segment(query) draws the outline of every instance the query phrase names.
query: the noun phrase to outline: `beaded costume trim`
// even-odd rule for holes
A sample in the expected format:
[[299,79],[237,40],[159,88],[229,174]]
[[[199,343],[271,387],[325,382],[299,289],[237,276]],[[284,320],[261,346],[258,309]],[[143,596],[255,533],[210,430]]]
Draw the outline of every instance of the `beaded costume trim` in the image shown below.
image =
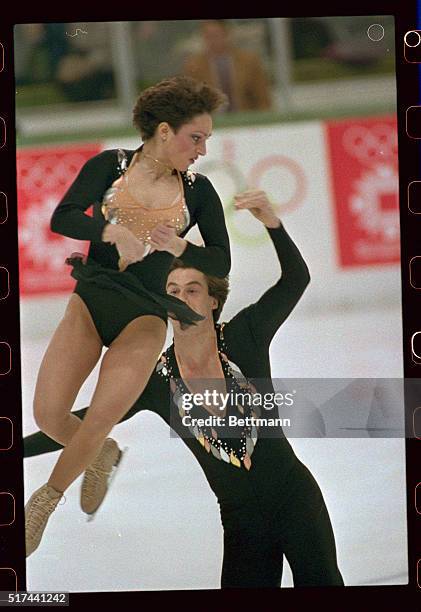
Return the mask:
[[185,201],[183,182],[181,173],[177,172],[181,199],[171,206],[166,208],[146,208],[137,203],[136,199],[122,186],[116,184],[130,167],[126,153],[123,149],[118,149],[118,168],[120,177],[107,190],[104,195],[101,210],[104,217],[111,224],[123,225],[132,231],[137,238],[143,242],[148,249],[145,253],[146,256],[150,249],[151,233],[158,223],[170,223],[179,235],[187,228],[190,222],[190,214]]
[[[258,425],[243,426],[240,440],[240,451],[238,452],[227,444],[223,438],[219,438],[216,431],[213,427],[200,427],[196,425],[187,427],[204,449],[218,460],[222,460],[238,468],[243,466],[249,471],[252,465],[251,458],[258,439]],[[229,360],[226,355],[227,349],[223,333],[224,323],[216,326],[218,345],[218,350],[225,378],[232,380],[234,392],[243,393],[247,391],[251,394],[256,393],[256,389]],[[156,367],[156,371],[170,383],[173,404],[177,407],[181,419],[186,413],[183,407],[183,395],[188,393],[187,387],[183,387],[181,379],[176,379],[174,375],[174,365],[172,361],[172,347],[169,347],[162,355]],[[260,409],[257,405],[252,408],[246,404],[245,406],[237,404],[237,409],[241,417],[251,417],[258,418],[260,414]]]

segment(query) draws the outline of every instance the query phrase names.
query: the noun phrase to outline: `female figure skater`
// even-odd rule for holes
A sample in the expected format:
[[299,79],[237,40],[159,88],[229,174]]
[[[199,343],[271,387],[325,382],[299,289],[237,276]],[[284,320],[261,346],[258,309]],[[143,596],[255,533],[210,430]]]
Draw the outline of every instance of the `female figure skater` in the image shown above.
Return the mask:
[[[134,124],[139,129],[144,144],[135,151],[107,150],[88,160],[54,212],[51,223],[53,231],[72,238],[91,241],[87,261],[76,255],[67,261],[73,266],[72,275],[78,281],[63,317],[48,347],[40,368],[34,397],[34,416],[41,430],[65,447],[47,482],[31,496],[26,507],[26,547],[28,556],[38,547],[49,517],[69,485],[91,464],[94,470],[105,462],[108,470],[119,461],[120,451],[114,441],[105,437],[141,394],[152,372],[165,340],[167,316],[178,320],[182,328],[194,324],[203,318],[184,302],[166,293],[165,286],[169,268],[175,256],[205,272],[223,278],[230,270],[229,242],[220,200],[207,177],[186,172],[198,157],[206,154],[206,142],[212,131],[212,114],[226,99],[220,91],[186,77],[174,77],[147,89],[139,97],[134,108]],[[100,358],[103,346],[109,347],[102,360],[99,376],[89,410],[83,423],[70,411],[81,386]],[[203,237],[205,248],[188,243],[183,237],[196,222]],[[94,207],[93,218],[84,213],[92,203]]]
[[[264,224],[275,248],[282,270],[281,278],[255,303],[241,310],[227,323],[221,325],[217,322],[228,293],[228,280],[210,276],[176,259],[167,279],[167,292],[179,298],[205,318],[195,326],[183,330],[178,322],[174,322],[174,342],[160,359],[143,394],[123,419],[127,419],[142,410],[152,410],[161,416],[179,435],[195,456],[218,500],[224,532],[224,551],[221,581],[221,587],[280,587],[284,554],[290,564],[295,586],[344,586],[337,562],[334,534],[321,490],[308,468],[298,459],[280,427],[269,425],[258,428],[240,425],[229,432],[227,426],[190,426],[182,422],[185,416],[206,418],[210,415],[247,417],[251,412],[248,405],[228,404],[224,412],[214,407],[196,406],[187,412],[183,407],[183,397],[202,379],[218,379],[226,384],[226,389],[237,390],[242,376],[252,379],[256,389],[263,393],[273,390],[270,371],[269,348],[272,338],[296,305],[310,280],[308,269],[298,249],[272,210],[265,194],[259,191],[243,193],[236,197],[236,209],[247,209]],[[40,433],[25,438],[25,455],[30,456],[53,450],[58,446]],[[86,409],[76,412],[82,417]]]

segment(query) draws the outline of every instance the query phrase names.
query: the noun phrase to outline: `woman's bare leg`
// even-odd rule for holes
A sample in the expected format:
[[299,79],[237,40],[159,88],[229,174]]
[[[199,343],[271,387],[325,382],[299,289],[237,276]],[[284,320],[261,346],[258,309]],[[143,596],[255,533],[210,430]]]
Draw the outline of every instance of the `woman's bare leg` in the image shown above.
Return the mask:
[[78,429],[81,420],[70,412],[81,386],[93,369],[100,358],[103,345],[95,327],[88,309],[82,299],[76,294],[72,294],[63,318],[55,332],[42,361],[38,375],[34,398],[34,417],[41,430],[53,439],[64,445],[69,442]]
[[86,468],[95,458],[108,434],[113,427],[130,408],[143,391],[151,375],[164,343],[166,335],[166,325],[159,317],[146,315],[139,317],[128,324],[110,346],[102,360],[98,382],[87,414],[70,441],[62,452],[49,480],[48,484],[58,491],[64,491]]
[[[79,419],[69,413],[82,384],[100,358],[103,346],[92,320],[90,313],[83,301],[77,294],[73,294],[70,299],[63,318],[54,334],[45,354],[39,371],[34,398],[34,414],[36,422],[44,432],[57,441],[66,444],[74,437],[79,426]],[[28,557],[36,550],[40,542],[49,517],[56,507],[61,497],[61,492],[44,485],[34,492],[28,501],[25,508],[26,553]]]

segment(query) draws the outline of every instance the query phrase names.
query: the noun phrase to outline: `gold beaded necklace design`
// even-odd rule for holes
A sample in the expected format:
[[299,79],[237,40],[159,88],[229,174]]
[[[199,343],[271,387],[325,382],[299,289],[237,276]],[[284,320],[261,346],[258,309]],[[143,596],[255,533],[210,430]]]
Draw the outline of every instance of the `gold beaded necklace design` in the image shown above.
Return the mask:
[[144,157],[153,161],[157,164],[161,165],[162,166],[166,169],[166,174],[172,175],[174,171],[174,168],[172,168],[163,162],[151,156],[143,151],[142,150],[143,157]]
[[[245,425],[242,429],[238,451],[229,445],[224,439],[219,437],[214,427],[208,427],[188,426],[189,430],[207,452],[212,454],[218,460],[222,460],[238,468],[251,469],[251,457],[258,439],[259,425]],[[186,414],[183,397],[186,393],[191,396],[182,380],[175,376],[176,363],[173,344],[163,354],[155,370],[169,382],[172,395],[172,402],[178,409],[178,413],[181,418]],[[223,332],[224,324],[216,324],[218,343],[218,351],[225,378],[231,381],[234,392],[243,394],[248,391],[251,395],[257,392],[255,387],[237,370],[231,365],[226,355],[226,347]],[[242,417],[252,417],[256,420],[260,415],[260,408],[256,406],[250,407],[246,402],[245,406],[237,404],[236,408]]]

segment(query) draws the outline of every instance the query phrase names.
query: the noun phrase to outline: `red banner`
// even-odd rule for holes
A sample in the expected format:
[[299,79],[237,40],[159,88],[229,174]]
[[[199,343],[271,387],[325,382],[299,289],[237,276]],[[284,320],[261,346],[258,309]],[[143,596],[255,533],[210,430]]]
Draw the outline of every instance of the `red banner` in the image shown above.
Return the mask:
[[57,147],[22,149],[17,153],[18,221],[19,245],[20,291],[21,296],[51,293],[68,292],[74,285],[75,281],[70,275],[70,267],[65,264],[65,260],[73,251],[86,252],[89,246],[87,241],[77,241],[51,232],[49,227],[52,214],[56,206],[75,178],[85,162],[104,148],[100,145],[90,143],[86,145],[69,145]]
[[398,183],[397,132],[396,116],[386,117],[362,118],[326,122],[327,161],[330,168],[339,265],[344,268],[365,265],[388,264],[400,262]]

